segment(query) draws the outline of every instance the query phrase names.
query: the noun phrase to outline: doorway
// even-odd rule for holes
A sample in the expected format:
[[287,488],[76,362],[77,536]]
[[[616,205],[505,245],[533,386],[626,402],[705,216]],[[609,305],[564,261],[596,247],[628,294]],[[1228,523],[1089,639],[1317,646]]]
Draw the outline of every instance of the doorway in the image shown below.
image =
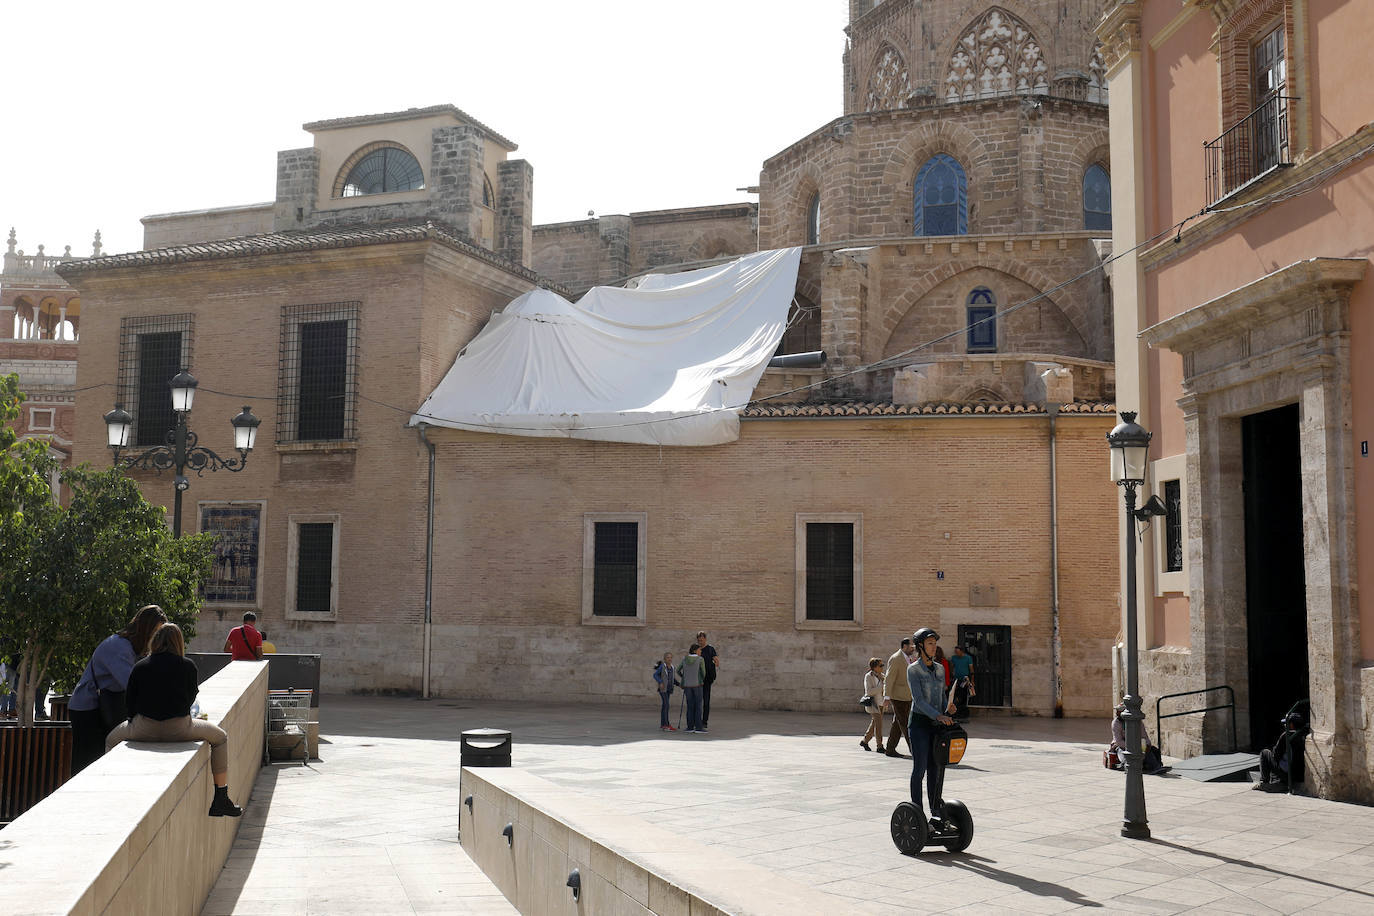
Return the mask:
[[1007,707],[1012,706],[1011,649],[1011,627],[1004,625],[959,625],[958,630],[958,641],[973,658],[976,695],[970,699],[970,706]]
[[1242,419],[1243,483],[1245,545],[1247,646],[1251,751],[1273,746],[1282,730],[1280,719],[1296,702],[1308,699],[1308,642],[1298,404],[1246,416]]

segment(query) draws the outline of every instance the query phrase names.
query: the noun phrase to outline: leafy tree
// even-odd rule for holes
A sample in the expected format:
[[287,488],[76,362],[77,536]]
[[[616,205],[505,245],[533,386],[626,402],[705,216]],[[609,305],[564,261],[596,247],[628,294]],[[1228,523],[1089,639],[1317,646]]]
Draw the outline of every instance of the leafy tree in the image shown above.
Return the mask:
[[[167,528],[163,509],[148,503],[136,485],[116,468],[97,471],[83,465],[61,475],[71,494],[70,505],[61,507],[47,484],[51,465],[41,442],[34,449],[21,442],[6,450],[0,465],[0,633],[11,658],[20,657],[18,696],[21,723],[31,723],[36,686],[49,677],[62,687],[74,685],[95,646],[146,604],[157,604],[192,637],[200,603],[199,586],[211,569],[213,535],[175,538]],[[18,408],[17,380],[12,376],[4,378],[0,398]]]

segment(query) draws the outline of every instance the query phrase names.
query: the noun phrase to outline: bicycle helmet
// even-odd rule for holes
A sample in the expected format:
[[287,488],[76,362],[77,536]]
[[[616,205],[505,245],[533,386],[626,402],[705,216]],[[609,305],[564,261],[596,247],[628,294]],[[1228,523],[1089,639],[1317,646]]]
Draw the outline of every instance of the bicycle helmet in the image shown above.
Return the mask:
[[921,627],[913,635],[913,640],[918,647],[921,647],[926,638],[933,637],[938,641],[940,637],[936,631],[929,627]]

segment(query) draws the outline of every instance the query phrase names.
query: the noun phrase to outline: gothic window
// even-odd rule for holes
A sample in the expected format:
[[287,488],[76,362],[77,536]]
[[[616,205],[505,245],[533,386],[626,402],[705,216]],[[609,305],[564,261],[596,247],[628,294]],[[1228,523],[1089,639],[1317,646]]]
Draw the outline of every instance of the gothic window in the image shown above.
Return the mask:
[[995,352],[997,348],[996,313],[995,295],[988,288],[980,287],[973,290],[969,295],[966,312],[967,324],[967,352]]
[[901,108],[905,107],[912,93],[908,69],[899,52],[888,45],[880,54],[870,76],[865,111],[881,111]]
[[351,197],[382,193],[390,193],[423,189],[425,185],[422,169],[414,156],[404,149],[391,144],[380,144],[356,157],[335,189],[334,197]]
[[484,206],[495,209],[496,199],[493,187],[489,179],[485,175],[483,179],[482,202]]
[[806,244],[810,245],[819,244],[820,197],[819,191],[812,196],[808,208],[806,239]]
[[1100,164],[1093,164],[1085,171],[1083,179],[1083,196],[1084,228],[1088,230],[1101,230],[1110,231],[1112,226],[1111,215],[1111,198],[1110,179],[1106,170]]
[[937,154],[922,165],[915,178],[913,189],[913,235],[920,236],[959,235],[968,233],[967,208],[967,180],[963,169],[956,160],[945,154]]
[[951,102],[1016,93],[1048,94],[1048,68],[1037,40],[1021,21],[1005,11],[992,9],[969,29],[960,39],[951,58],[946,79],[946,100]]
[[1092,54],[1089,63],[1089,78],[1086,97],[1086,101],[1099,103],[1104,105],[1108,103],[1108,88],[1105,61],[1102,54],[1102,43],[1099,41],[1094,43]]

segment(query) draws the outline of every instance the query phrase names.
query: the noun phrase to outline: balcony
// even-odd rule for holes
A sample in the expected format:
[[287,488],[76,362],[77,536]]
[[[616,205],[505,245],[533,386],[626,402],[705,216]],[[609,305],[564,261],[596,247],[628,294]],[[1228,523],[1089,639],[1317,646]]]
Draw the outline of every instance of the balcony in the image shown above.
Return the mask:
[[1276,168],[1291,165],[1288,123],[1288,103],[1296,99],[1274,93],[1247,116],[1213,141],[1204,144],[1207,207],[1214,206],[1237,191]]

